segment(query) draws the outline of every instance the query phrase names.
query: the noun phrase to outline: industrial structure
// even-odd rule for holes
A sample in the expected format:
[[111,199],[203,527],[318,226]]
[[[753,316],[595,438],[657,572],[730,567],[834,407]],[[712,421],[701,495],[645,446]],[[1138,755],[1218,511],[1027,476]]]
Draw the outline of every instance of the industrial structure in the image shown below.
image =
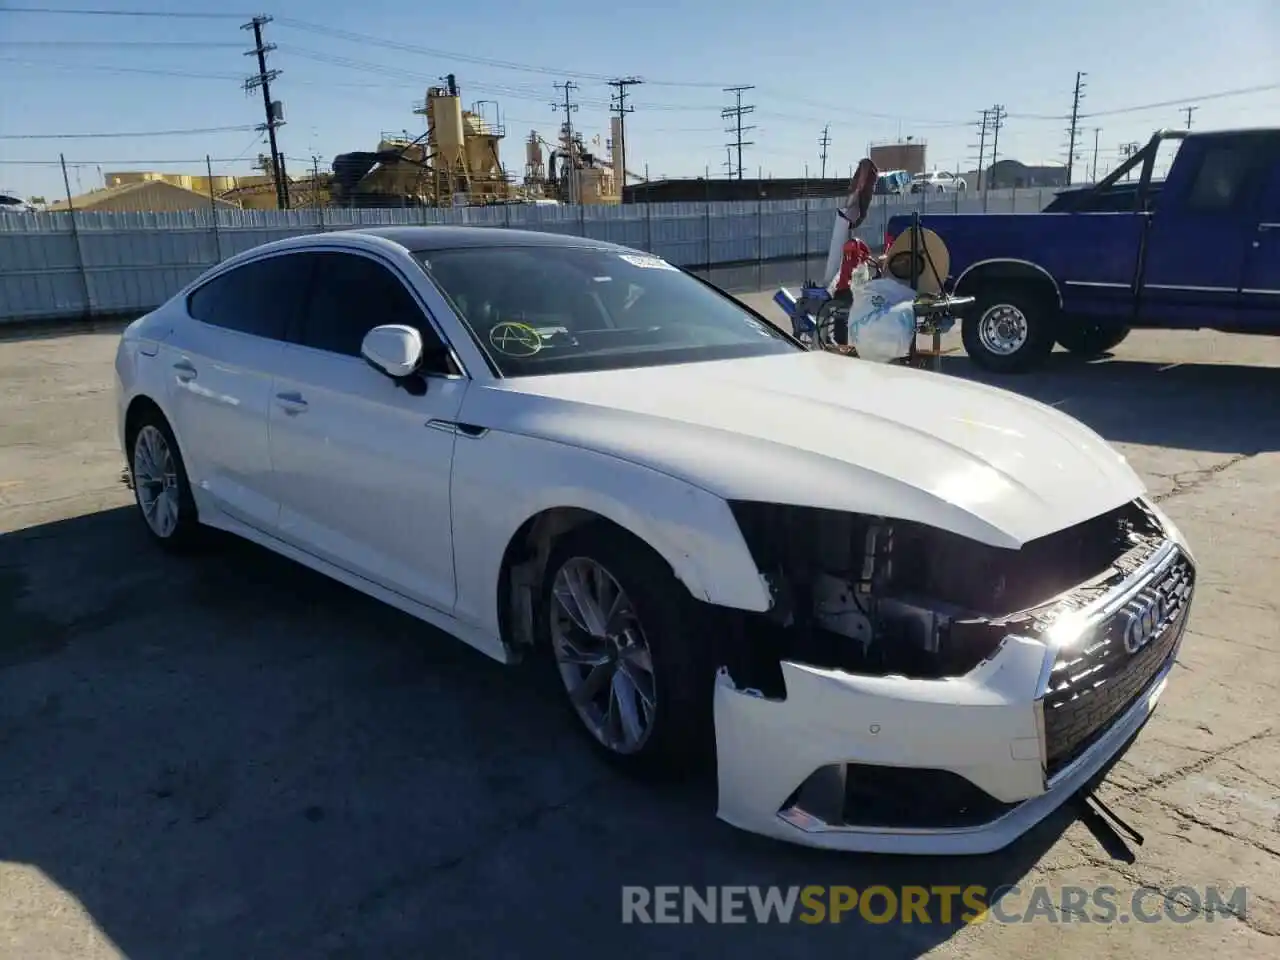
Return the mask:
[[550,201],[565,203],[607,204],[620,202],[617,172],[612,163],[590,152],[568,122],[561,126],[557,144],[550,144],[533,130],[526,141],[524,182],[518,184],[501,159],[501,142],[507,133],[499,115],[493,123],[483,116],[478,104],[464,110],[455,75],[449,74],[444,86],[432,87],[414,112],[426,118],[427,132],[419,136],[383,134],[376,151],[345,153],[333,159],[332,202],[344,206],[459,206]]
[[927,142],[913,137],[907,137],[896,141],[886,141],[874,142],[868,145],[867,155],[880,171],[904,170],[913,177],[928,171],[927,162]]

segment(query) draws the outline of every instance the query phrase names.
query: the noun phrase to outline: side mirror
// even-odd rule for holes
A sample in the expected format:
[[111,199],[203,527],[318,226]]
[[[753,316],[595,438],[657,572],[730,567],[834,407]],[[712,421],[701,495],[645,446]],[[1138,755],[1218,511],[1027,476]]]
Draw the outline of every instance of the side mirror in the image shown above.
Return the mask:
[[362,355],[371,365],[396,381],[401,381],[417,372],[423,360],[423,342],[420,333],[414,328],[404,325],[384,325],[373,328],[364,337],[361,348]]

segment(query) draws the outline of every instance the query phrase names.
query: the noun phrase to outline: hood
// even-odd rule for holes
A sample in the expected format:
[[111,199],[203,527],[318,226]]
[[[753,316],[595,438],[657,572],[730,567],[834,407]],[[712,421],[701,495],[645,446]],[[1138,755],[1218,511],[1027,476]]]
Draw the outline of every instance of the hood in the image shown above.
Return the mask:
[[1010,549],[1105,512],[1145,493],[1142,482],[1115,449],[1081,423],[1048,406],[999,389],[940,374],[811,352],[760,358],[505,380],[468,392],[467,419],[493,428],[591,449],[678,477],[724,498],[808,506],[913,520]]

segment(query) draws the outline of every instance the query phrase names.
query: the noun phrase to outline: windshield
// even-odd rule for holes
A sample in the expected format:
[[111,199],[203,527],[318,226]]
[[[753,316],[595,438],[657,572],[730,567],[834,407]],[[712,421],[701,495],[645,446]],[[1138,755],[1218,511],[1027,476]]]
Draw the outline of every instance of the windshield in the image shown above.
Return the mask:
[[503,377],[511,377],[684,363],[795,352],[804,349],[736,303],[657,257],[637,253],[572,246],[496,246],[425,251],[415,254]]

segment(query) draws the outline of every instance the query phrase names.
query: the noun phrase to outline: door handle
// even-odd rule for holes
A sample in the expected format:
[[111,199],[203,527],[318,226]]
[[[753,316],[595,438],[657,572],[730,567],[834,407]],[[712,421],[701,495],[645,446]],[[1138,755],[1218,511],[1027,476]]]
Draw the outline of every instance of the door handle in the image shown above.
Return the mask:
[[305,411],[308,407],[307,403],[300,393],[294,392],[279,393],[275,396],[279,405],[288,415],[294,415]]
[[1274,222],[1263,222],[1258,224],[1258,232],[1264,232],[1272,230],[1280,230],[1280,223]]
[[197,378],[197,370],[189,360],[183,359],[173,364],[173,368],[178,379],[183,382],[188,382]]

